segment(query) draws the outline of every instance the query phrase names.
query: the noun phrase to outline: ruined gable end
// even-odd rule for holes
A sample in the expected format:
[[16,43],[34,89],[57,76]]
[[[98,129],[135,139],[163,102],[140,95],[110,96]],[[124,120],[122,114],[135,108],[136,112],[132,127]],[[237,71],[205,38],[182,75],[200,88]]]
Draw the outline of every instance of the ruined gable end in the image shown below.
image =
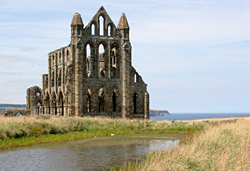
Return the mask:
[[85,27],[81,14],[77,12],[74,14],[70,25],[71,31],[70,35],[71,39],[69,45],[52,51],[48,55],[48,74],[42,75],[42,89],[36,86],[32,87],[27,90],[27,110],[31,110],[31,113],[36,115],[43,114],[63,116],[103,116],[110,117],[133,118],[149,119],[149,94],[147,90],[147,84],[145,84],[142,78],[132,65],[131,60],[132,46],[129,38],[130,32],[129,23],[125,14],[123,12],[116,27],[114,23],[102,5],[97,12],[88,23]]

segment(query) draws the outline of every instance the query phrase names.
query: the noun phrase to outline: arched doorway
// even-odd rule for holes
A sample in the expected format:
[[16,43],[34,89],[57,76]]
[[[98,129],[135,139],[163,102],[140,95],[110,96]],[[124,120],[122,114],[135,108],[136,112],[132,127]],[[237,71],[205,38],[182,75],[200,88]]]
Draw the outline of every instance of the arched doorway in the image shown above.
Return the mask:
[[50,98],[48,93],[47,93],[45,101],[45,112],[46,114],[50,114]]
[[40,100],[37,104],[37,115],[39,115],[41,111],[40,112],[42,104],[41,105]]
[[99,112],[104,112],[105,111],[104,107],[105,105],[104,92],[103,90],[101,94],[99,97]]

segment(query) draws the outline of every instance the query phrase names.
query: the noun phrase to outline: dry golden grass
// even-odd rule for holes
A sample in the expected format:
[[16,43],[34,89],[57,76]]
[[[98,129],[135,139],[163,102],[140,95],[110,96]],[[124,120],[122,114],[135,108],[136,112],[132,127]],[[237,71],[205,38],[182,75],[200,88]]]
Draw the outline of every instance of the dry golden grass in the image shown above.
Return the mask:
[[[55,116],[43,115],[41,116],[34,116],[16,117],[0,117],[0,124],[20,123],[24,123],[31,122],[29,123],[40,121],[38,120],[48,123],[58,123],[69,120],[73,119],[82,120],[87,120],[103,122],[103,123],[112,121],[120,121],[129,123],[130,122],[136,122],[140,121],[143,122],[146,120],[140,120],[136,119],[132,120],[130,119],[126,119],[120,118],[114,119],[103,117],[61,117]],[[155,121],[147,120],[150,122],[154,122]],[[168,121],[166,122],[170,123],[172,122]],[[47,117],[48,117],[48,119],[44,119]]]
[[62,117],[52,116],[47,118],[49,119],[45,119],[43,118],[48,116],[45,115],[44,117],[35,116],[16,117],[1,117],[0,120],[0,124],[17,123],[37,122],[39,119],[42,120],[47,123],[56,123],[67,120],[74,118],[81,120],[95,120],[104,121],[111,120],[107,118],[103,118],[83,117],[85,118],[79,117]]
[[149,171],[178,170],[216,170],[220,171],[235,170],[250,170],[250,135],[249,137],[250,129],[250,117],[237,117],[237,123],[225,123],[212,126],[210,128],[206,129],[200,134],[190,138],[183,143],[177,146],[171,150],[160,151],[154,152],[148,155],[144,161],[140,163],[129,163],[124,167],[120,170],[136,170]]

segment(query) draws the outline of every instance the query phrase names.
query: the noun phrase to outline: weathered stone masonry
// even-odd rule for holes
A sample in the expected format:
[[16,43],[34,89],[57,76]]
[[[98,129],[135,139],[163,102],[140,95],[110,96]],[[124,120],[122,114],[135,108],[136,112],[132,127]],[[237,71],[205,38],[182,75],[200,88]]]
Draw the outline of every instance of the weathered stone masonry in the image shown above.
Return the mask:
[[42,89],[36,86],[32,87],[27,90],[27,110],[31,110],[31,114],[45,114],[71,116],[77,115],[80,116],[103,116],[129,118],[144,118],[149,119],[149,95],[147,91],[147,85],[143,82],[142,78],[131,64],[131,46],[129,38],[129,33],[130,29],[125,15],[123,12],[117,28],[103,7],[101,7],[85,28],[80,14],[75,13],[71,23],[71,40],[68,46],[58,49],[48,54],[48,74],[42,75]]

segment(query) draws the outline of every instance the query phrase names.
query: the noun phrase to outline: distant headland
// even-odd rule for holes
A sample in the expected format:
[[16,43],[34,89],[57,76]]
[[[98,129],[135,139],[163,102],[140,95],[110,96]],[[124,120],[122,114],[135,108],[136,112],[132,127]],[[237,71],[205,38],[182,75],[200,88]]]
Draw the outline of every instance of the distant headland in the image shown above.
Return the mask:
[[150,110],[150,117],[159,117],[169,115],[171,114],[166,110]]

